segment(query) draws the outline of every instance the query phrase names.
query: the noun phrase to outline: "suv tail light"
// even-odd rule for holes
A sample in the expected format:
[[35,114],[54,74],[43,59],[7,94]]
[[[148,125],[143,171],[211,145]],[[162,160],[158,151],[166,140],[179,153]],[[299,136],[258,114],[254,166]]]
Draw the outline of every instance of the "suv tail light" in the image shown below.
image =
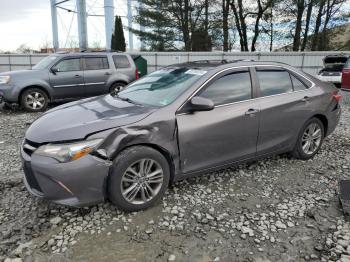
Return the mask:
[[137,67],[135,71],[135,76],[136,80],[140,78],[139,72]]
[[337,102],[338,103],[339,103],[342,97],[342,95],[337,92],[339,91],[335,91],[335,93],[334,91],[332,97],[333,95],[333,100],[334,98]]

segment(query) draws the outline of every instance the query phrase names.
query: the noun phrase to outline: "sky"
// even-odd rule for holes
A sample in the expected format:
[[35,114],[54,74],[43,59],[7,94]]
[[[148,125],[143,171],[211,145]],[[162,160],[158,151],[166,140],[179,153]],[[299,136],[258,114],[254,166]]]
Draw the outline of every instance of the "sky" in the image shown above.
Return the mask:
[[[51,16],[50,9],[50,0],[0,0],[0,50],[5,51],[13,51],[23,44],[35,49],[49,45],[52,46]],[[62,47],[69,47],[78,41],[76,16],[63,10],[58,10],[58,22],[60,45]],[[88,38],[90,47],[105,47],[104,17],[91,17],[88,17]],[[87,10],[89,14],[103,15],[103,0],[87,0]],[[115,11],[117,15],[126,16],[126,0],[118,0],[118,6],[116,2],[115,7],[119,7]],[[75,10],[75,0],[70,0],[62,6]],[[126,25],[126,20],[124,17],[123,24]],[[126,40],[128,35],[126,30],[125,34]],[[137,43],[133,44],[137,47]]]

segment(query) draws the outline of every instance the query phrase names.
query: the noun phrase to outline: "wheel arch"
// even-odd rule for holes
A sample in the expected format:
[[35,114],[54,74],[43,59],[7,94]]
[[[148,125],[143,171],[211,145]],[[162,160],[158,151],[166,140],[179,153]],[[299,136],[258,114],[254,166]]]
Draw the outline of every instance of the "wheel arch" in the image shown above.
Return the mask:
[[[170,173],[170,178],[169,183],[172,183],[175,179],[175,164],[173,158],[170,153],[169,151],[159,145],[151,143],[139,143],[135,144],[131,144],[125,147],[124,147],[115,154],[113,159],[117,157],[121,152],[132,147],[142,146],[149,147],[157,151],[163,155],[167,161],[169,165]],[[110,174],[107,175],[110,176]]]
[[324,132],[325,136],[327,136],[328,130],[328,120],[326,116],[322,114],[317,114],[312,117],[319,119],[322,123],[324,128]]
[[120,80],[112,81],[111,83],[108,87],[109,91],[113,86],[114,85],[118,83],[121,83],[127,85],[128,85],[128,82],[124,80],[118,79]]
[[44,92],[45,92],[48,97],[49,101],[51,101],[51,97],[52,99],[50,92],[44,87],[40,85],[31,85],[27,86],[21,90],[18,96],[18,100],[20,104],[21,102],[21,97],[24,92],[30,89],[34,88],[42,90]]

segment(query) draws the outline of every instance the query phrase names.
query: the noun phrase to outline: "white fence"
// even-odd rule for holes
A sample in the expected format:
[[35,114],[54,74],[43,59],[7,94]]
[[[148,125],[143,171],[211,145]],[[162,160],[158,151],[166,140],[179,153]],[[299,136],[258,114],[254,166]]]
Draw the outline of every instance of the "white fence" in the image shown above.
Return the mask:
[[[306,72],[314,75],[323,67],[323,63],[322,59],[327,55],[334,54],[341,54],[341,52],[134,52],[131,54],[141,54],[148,62],[148,71],[151,72],[167,65],[192,61],[201,60],[209,60],[211,59],[220,60],[224,59],[228,61],[238,59],[250,59],[260,61],[273,61],[287,63]],[[33,54],[29,55],[9,54],[11,55],[4,54],[0,54],[0,72],[24,69],[29,69],[48,54]],[[345,52],[345,54],[350,55],[350,52]]]

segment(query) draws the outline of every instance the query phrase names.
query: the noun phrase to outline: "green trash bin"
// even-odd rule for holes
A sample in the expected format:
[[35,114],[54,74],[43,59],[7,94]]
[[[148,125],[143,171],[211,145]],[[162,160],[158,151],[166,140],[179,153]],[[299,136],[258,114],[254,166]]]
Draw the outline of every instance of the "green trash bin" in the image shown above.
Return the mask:
[[145,59],[140,55],[131,55],[137,67],[139,72],[139,76],[142,77],[146,75],[147,75],[147,60]]

